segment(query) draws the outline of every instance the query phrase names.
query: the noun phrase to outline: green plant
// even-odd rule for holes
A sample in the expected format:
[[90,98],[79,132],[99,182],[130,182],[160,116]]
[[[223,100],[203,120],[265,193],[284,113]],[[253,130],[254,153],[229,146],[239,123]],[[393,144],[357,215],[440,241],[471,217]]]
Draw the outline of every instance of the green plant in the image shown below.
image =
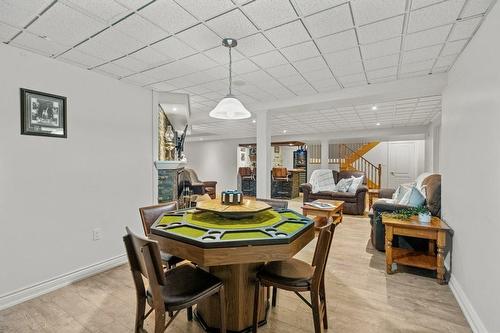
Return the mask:
[[390,213],[386,212],[381,215],[384,215],[389,216],[394,218],[406,220],[410,219],[412,216],[417,215],[421,213],[425,214],[429,213],[429,211],[426,206],[421,206],[419,207],[412,207],[401,209],[395,211]]

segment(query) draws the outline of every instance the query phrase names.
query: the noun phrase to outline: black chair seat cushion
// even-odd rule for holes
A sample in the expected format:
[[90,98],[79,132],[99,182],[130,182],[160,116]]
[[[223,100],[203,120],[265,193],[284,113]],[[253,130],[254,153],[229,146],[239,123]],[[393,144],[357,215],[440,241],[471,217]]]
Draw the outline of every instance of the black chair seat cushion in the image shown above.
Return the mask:
[[[215,276],[201,269],[190,264],[184,264],[166,271],[165,275],[166,279],[166,285],[162,287],[162,294],[165,304],[166,310],[174,310],[181,309],[196,303],[201,298],[207,295],[213,294],[223,283]],[[152,295],[148,287],[147,294],[148,303],[152,304]]]
[[306,288],[310,287],[314,272],[314,268],[307,263],[297,259],[292,258],[284,261],[280,261],[270,262],[264,265],[258,273],[258,277],[262,282],[266,281],[272,283],[294,287],[301,287]]
[[174,266],[183,261],[185,260],[181,258],[180,258],[166,252],[160,251],[161,260],[171,266]]

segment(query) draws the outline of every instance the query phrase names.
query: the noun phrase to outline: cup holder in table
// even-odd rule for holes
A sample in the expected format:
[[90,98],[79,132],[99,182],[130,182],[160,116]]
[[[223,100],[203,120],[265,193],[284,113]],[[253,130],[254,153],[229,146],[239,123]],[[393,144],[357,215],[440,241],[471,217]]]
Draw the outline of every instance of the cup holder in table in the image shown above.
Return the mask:
[[289,236],[285,233],[281,232],[277,232],[276,231],[275,236],[280,237],[286,237]]
[[219,231],[209,231],[208,234],[211,235],[219,235],[223,232]]
[[276,232],[279,231],[275,228],[266,228],[265,231],[270,232]]
[[202,237],[202,240],[207,241],[212,241],[217,239],[217,237],[209,235]]

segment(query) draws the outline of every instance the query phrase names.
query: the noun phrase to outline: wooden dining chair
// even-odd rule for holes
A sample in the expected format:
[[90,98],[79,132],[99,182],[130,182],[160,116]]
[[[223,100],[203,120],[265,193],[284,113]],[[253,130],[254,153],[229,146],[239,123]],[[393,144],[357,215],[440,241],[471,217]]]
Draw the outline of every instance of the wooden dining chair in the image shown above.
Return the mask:
[[[220,333],[226,333],[225,309],[226,303],[223,283],[218,278],[196,266],[189,264],[184,264],[166,271],[164,271],[162,266],[159,247],[157,242],[135,234],[127,227],[127,234],[123,238],[136,290],[137,305],[136,310],[135,333],[144,333],[144,321],[154,310],[155,316],[155,333],[161,333],[165,331],[181,310],[189,308],[212,295],[219,294],[220,306],[220,320],[221,324]],[[173,313],[166,324],[166,312]],[[143,277],[148,280],[149,288],[145,288]],[[146,314],[146,301],[151,308]]]
[[[143,226],[144,232],[147,237],[151,232],[151,227],[156,220],[164,213],[174,211],[178,209],[178,203],[175,201],[162,204],[144,207],[139,208],[139,210]],[[165,252],[161,251],[161,259],[167,268],[168,269],[176,266],[180,262],[184,261],[184,259],[177,257]]]
[[[254,301],[253,332],[257,332],[258,322],[259,296],[260,286],[274,287],[285,290],[292,291],[312,309],[315,332],[319,333],[328,328],[327,307],[324,277],[324,273],[332,241],[335,228],[335,224],[329,223],[321,229],[316,246],[312,264],[293,258],[288,260],[271,262],[264,265],[258,272],[256,281]],[[305,297],[300,294],[302,292],[310,292],[310,303]]]
[[286,200],[268,199],[263,199],[257,198],[256,201],[259,201],[264,202],[268,204],[274,209],[287,209],[288,207],[288,203]]

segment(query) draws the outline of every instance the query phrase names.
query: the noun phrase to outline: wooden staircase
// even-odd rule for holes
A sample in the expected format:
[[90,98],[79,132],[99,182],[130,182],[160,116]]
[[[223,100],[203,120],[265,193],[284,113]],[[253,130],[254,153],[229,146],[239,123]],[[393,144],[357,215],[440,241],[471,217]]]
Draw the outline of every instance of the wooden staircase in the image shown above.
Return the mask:
[[340,158],[338,159],[341,171],[359,171],[364,172],[367,178],[367,184],[370,189],[381,189],[381,165],[375,165],[363,157],[368,152],[379,144],[379,142],[375,141],[359,144],[340,144],[339,149],[339,154]]

